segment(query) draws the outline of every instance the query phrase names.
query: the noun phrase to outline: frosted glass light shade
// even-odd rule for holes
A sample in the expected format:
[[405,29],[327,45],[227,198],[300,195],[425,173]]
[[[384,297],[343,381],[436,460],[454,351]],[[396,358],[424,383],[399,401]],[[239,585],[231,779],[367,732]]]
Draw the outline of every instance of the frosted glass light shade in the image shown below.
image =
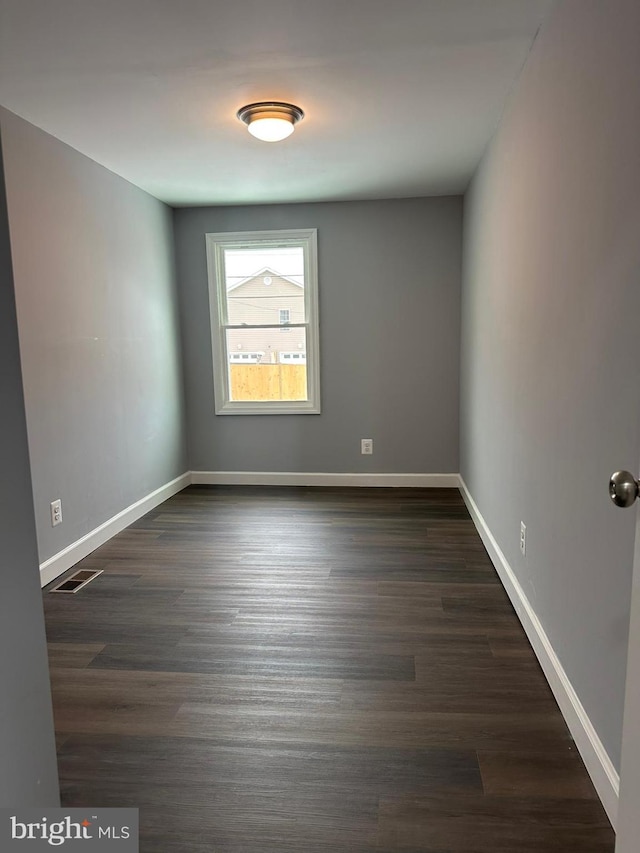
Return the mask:
[[292,134],[294,130],[294,126],[291,121],[283,118],[269,117],[257,118],[251,121],[248,126],[249,133],[260,140],[268,142],[274,142],[283,140]]
[[255,137],[263,141],[270,142],[280,141],[291,135],[297,122],[303,118],[304,114],[300,108],[293,105],[281,102],[261,102],[245,106],[238,111],[237,117],[246,124],[250,133]]

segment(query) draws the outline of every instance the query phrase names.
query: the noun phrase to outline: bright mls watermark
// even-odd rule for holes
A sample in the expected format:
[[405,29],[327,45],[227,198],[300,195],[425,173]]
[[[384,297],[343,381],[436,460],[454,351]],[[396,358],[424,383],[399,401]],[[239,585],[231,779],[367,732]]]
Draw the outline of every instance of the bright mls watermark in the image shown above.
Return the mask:
[[138,809],[79,809],[0,809],[0,851],[9,853],[60,849],[72,851],[98,851],[118,853],[138,853]]

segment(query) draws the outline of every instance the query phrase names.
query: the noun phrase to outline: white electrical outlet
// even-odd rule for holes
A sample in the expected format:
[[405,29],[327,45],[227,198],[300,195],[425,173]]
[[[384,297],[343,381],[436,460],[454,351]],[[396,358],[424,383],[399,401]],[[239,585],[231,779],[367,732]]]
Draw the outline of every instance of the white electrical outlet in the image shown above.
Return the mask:
[[51,503],[50,507],[51,513],[51,522],[52,528],[62,523],[62,510],[61,499],[57,499]]
[[361,441],[361,454],[365,455],[369,455],[373,454],[373,439],[367,438],[362,438]]
[[520,550],[523,556],[526,555],[526,525],[521,520],[520,529]]

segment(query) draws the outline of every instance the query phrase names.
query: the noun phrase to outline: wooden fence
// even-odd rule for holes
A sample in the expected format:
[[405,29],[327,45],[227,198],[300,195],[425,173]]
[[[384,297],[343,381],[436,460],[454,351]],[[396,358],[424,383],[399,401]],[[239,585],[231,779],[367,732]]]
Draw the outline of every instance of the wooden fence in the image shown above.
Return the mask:
[[231,363],[230,368],[230,382],[231,400],[236,401],[262,401],[273,400],[296,401],[307,399],[306,365],[276,364],[239,364]]

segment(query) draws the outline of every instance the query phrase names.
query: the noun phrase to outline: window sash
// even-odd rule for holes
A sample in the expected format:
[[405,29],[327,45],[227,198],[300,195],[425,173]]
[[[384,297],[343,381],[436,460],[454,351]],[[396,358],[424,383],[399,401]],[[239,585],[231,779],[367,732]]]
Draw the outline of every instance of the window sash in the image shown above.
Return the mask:
[[[312,314],[314,307],[311,302],[310,286],[315,279],[310,264],[308,239],[295,239],[289,240],[282,239],[263,241],[259,239],[243,241],[233,241],[220,243],[216,255],[216,270],[220,283],[226,283],[227,277],[225,259],[225,249],[241,249],[302,248],[304,261],[303,276],[304,315],[307,322]],[[229,292],[218,286],[219,319],[222,326],[230,325],[228,320],[229,298]]]

